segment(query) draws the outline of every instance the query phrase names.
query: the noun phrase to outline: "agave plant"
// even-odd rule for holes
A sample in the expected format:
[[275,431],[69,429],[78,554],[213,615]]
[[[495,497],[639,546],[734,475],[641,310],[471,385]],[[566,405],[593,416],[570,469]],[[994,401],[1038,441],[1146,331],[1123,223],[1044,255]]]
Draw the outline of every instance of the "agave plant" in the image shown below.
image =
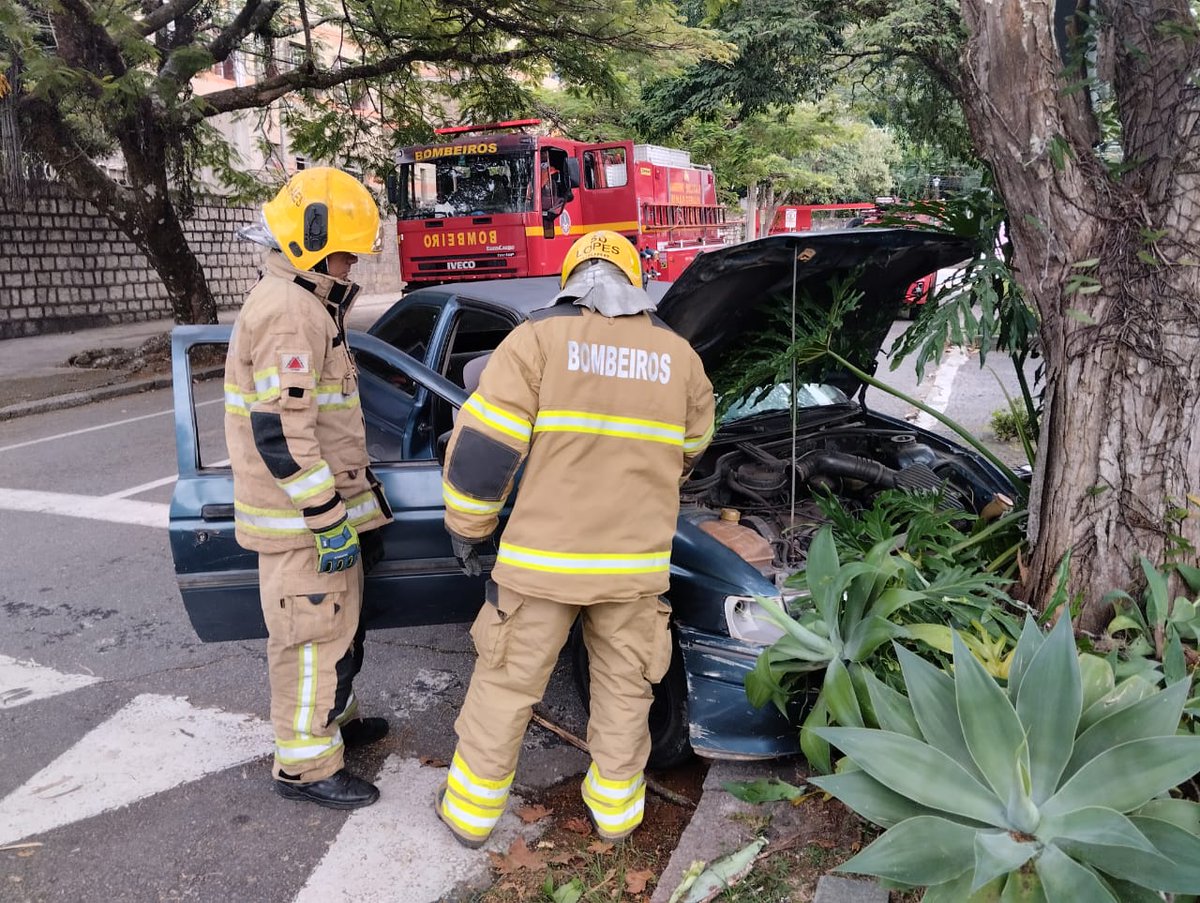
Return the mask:
[[1007,687],[1002,689],[956,636],[953,653],[953,678],[904,649],[897,648],[908,696],[872,685],[872,702],[882,729],[822,728],[816,732],[848,757],[850,770],[811,781],[887,831],[839,869],[880,877],[905,886],[927,886],[924,903],[1101,903],[1162,901],[1161,893],[1200,894],[1200,804],[1168,797],[1169,790],[1200,771],[1200,737],[1175,734],[1191,681],[1185,679],[1160,690],[1140,677],[1116,686],[1103,659],[1077,656],[1069,620],[1063,617],[1048,637],[1027,618],[1011,664]]
[[818,771],[831,771],[828,745],[811,729],[831,723],[859,728],[872,723],[868,686],[879,683],[870,670],[872,658],[891,640],[909,635],[900,621],[910,606],[923,606],[952,618],[951,608],[986,613],[994,599],[1004,594],[997,588],[1003,581],[991,575],[971,575],[958,568],[947,568],[926,580],[911,560],[897,550],[904,537],[891,535],[872,545],[858,561],[841,562],[831,528],[823,527],[810,544],[806,569],[788,583],[807,592],[795,612],[785,611],[776,600],[758,600],[766,617],[779,627],[783,635],[762,653],[744,682],[748,699],[756,707],[772,702],[785,714],[790,697],[818,684],[816,673],[823,672],[818,693],[804,721],[800,741],[803,754]]

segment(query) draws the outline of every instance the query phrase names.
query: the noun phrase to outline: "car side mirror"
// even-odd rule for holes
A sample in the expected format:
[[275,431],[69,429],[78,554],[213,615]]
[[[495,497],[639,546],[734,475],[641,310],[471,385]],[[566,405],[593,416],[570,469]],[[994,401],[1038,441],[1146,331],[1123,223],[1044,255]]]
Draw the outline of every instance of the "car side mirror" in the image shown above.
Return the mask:
[[448,450],[448,446],[453,430],[448,430],[438,436],[435,445],[435,455],[440,466],[444,467]]
[[387,172],[385,179],[386,196],[389,203],[394,207],[399,208],[401,199],[400,182],[398,175],[394,172]]
[[[581,170],[579,160],[570,156],[566,161],[566,169],[569,179],[569,188],[573,189],[581,187]],[[571,196],[570,191],[568,193],[568,200]]]

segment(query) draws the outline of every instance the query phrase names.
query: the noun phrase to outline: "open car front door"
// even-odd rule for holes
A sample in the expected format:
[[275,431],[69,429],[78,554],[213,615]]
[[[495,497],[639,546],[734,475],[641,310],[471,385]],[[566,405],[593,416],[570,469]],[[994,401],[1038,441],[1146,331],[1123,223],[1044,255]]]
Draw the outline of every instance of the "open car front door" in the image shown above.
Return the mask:
[[[407,626],[469,621],[483,600],[482,578],[467,578],[457,567],[444,526],[440,463],[434,458],[429,419],[434,396],[458,408],[466,399],[464,391],[389,344],[365,333],[349,332],[348,339],[359,366],[361,399],[372,469],[383,484],[394,513],[394,522],[383,529],[385,556],[366,579],[364,614],[368,627]],[[229,325],[177,327],[172,334],[173,380],[178,477],[170,508],[170,541],[180,593],[194,628],[204,642],[266,637],[258,595],[257,556],[236,544],[233,516],[233,480],[224,438],[223,362],[232,329]]]

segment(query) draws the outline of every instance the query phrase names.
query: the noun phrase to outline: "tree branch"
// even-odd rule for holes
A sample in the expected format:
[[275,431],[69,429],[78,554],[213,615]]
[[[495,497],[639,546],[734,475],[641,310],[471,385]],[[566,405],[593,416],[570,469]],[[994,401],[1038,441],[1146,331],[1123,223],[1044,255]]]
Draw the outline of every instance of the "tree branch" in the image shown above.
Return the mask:
[[202,0],[170,0],[170,2],[158,7],[138,22],[138,33],[145,37],[152,35],[170,23],[178,20],[187,14],[199,4]]

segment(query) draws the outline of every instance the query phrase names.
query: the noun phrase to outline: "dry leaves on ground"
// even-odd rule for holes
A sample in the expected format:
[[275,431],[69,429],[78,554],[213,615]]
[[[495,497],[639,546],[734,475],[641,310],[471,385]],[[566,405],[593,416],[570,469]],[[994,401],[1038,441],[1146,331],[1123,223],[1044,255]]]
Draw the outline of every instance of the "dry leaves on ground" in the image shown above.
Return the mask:
[[547,864],[545,856],[529,849],[523,837],[518,837],[510,846],[508,852],[504,854],[493,852],[488,853],[493,868],[503,875],[510,875],[522,869],[540,870],[545,868]]
[[630,894],[640,894],[644,892],[649,881],[655,877],[655,872],[648,870],[639,870],[625,872],[626,892]]
[[554,810],[543,805],[538,804],[523,807],[515,810],[515,814],[525,823],[530,824],[538,821],[551,815]]
[[589,823],[586,819],[578,817],[571,817],[561,821],[561,827],[567,830],[580,835],[586,835],[591,833],[591,827]]

